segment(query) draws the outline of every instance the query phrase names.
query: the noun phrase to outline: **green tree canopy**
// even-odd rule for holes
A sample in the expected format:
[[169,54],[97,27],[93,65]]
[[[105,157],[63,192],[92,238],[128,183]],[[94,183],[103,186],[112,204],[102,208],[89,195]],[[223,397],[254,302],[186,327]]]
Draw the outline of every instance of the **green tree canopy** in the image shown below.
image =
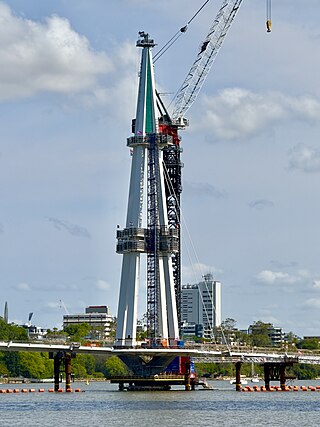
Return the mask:
[[259,320],[254,322],[251,329],[252,331],[252,345],[259,347],[268,347],[272,345],[272,342],[270,337],[269,334],[270,327],[273,326],[269,323],[265,323]]
[[90,331],[90,325],[87,323],[83,323],[79,324],[71,325],[64,327],[64,331],[69,335],[71,341],[75,341],[79,342],[86,338],[88,335]]
[[13,324],[9,324],[5,322],[1,317],[0,319],[0,340],[7,341],[13,340],[18,341],[24,341],[28,340],[28,335],[26,329],[22,327]]
[[17,377],[22,376],[22,377],[39,379],[46,378],[53,378],[53,361],[49,359],[48,353],[40,353],[18,352],[9,352],[3,354],[3,360],[11,376]]
[[310,338],[308,339],[304,339],[300,341],[296,344],[297,348],[302,349],[304,349],[315,350],[319,348],[319,340],[316,338]]
[[224,330],[224,331],[233,332],[233,331],[237,330],[236,325],[237,321],[232,318],[226,318],[225,320],[221,322],[220,328]]
[[106,373],[106,377],[109,378],[115,376],[120,376],[125,375],[129,372],[125,364],[116,356],[110,356],[105,363]]

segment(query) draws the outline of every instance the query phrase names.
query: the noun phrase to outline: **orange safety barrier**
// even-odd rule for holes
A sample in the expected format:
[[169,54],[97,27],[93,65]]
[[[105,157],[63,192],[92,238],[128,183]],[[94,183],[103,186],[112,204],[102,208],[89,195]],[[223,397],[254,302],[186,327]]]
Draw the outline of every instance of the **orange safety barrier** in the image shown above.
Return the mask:
[[28,389],[23,388],[22,390],[21,388],[21,392],[24,393],[28,393]]
[[15,389],[14,388],[13,393],[18,393],[21,391],[19,389]]
[[37,391],[42,392],[46,391],[44,390],[46,389],[41,389],[41,388]]
[[6,393],[12,393],[14,392],[10,389],[8,389],[7,388]]
[[81,389],[77,388],[76,387],[75,392],[81,392]]
[[50,388],[49,390],[48,388],[48,392],[52,392],[50,393],[54,392],[54,389]]
[[29,392],[33,393],[33,392],[37,391],[33,388],[32,388],[28,390],[30,391]]

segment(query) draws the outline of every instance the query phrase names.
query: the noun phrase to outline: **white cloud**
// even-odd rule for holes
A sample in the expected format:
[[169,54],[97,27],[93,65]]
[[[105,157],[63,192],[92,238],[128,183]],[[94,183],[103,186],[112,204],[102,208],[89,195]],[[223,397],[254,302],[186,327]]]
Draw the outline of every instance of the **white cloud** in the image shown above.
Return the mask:
[[31,291],[32,289],[30,285],[24,282],[18,284],[14,287],[18,290],[21,291]]
[[88,230],[85,228],[81,226],[74,224],[70,224],[69,222],[55,218],[50,217],[48,219],[53,225],[56,229],[60,230],[64,229],[65,230],[70,234],[74,236],[90,238],[91,236]]
[[266,284],[270,285],[275,284],[291,284],[296,282],[300,280],[300,278],[298,277],[292,276],[287,273],[280,272],[276,272],[269,270],[262,270],[256,277],[260,282]]
[[219,199],[221,198],[225,198],[227,194],[225,190],[221,190],[215,187],[209,183],[191,182],[185,181],[184,186],[185,190],[189,193],[194,197],[205,196],[211,197]]
[[63,93],[72,93],[86,90],[94,85],[99,74],[104,74],[112,69],[111,62],[104,53],[95,52],[91,47],[87,39],[73,30],[68,20],[57,16],[48,17],[41,23],[15,16],[7,5],[1,2],[0,7],[0,100],[4,100],[30,96],[42,91],[47,91]]
[[219,275],[223,274],[223,270],[220,269],[215,267],[200,263],[195,263],[190,266],[182,266],[182,267],[183,284],[189,283],[194,284],[199,282],[203,280],[203,275],[210,273],[213,274],[214,279],[216,280],[220,280]]
[[109,283],[103,280],[99,279],[96,283],[96,288],[103,291],[106,290],[112,289],[111,288],[111,287]]
[[317,290],[320,290],[320,280],[314,280],[312,287]]
[[264,199],[258,199],[260,200],[255,200],[250,202],[249,205],[252,208],[258,210],[262,210],[269,207],[274,207],[274,203],[272,201]]
[[303,279],[307,279],[310,278],[311,274],[307,269],[299,269],[297,273],[299,277]]
[[199,125],[203,128],[209,129],[215,133],[217,137],[225,139],[234,139],[254,135],[262,130],[279,123],[292,119],[314,122],[320,119],[320,101],[316,98],[309,96],[288,96],[278,92],[271,92],[257,93],[244,89],[235,87],[223,90],[213,97],[204,96],[202,102],[201,110],[206,112],[202,114],[203,119],[199,121]]
[[295,169],[300,170],[307,173],[318,172],[320,171],[320,150],[316,148],[309,147],[302,144],[299,144],[291,149],[289,153],[289,169]]
[[320,309],[320,299],[315,298],[311,298],[307,300],[306,300],[303,305],[307,307],[318,309]]
[[54,301],[52,302],[48,302],[46,303],[46,307],[50,309],[61,309],[61,303],[57,302],[58,301]]

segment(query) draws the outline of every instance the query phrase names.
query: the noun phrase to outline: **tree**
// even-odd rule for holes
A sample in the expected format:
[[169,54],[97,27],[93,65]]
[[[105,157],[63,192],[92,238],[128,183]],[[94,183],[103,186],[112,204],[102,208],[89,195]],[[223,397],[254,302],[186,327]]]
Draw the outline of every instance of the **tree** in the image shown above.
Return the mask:
[[4,358],[4,353],[0,353],[0,376],[7,376],[9,373],[9,371],[5,363]]
[[28,339],[28,335],[26,329],[22,327],[12,324],[7,324],[1,317],[0,320],[0,340],[7,341],[13,340],[20,341],[27,341]]
[[39,379],[46,378],[51,378],[53,375],[53,361],[49,359],[48,353],[11,352],[3,354],[3,361],[10,375],[16,377],[22,376],[22,377]]
[[83,356],[81,355],[76,355],[78,356],[74,359],[72,359],[72,373],[75,377],[79,379],[83,379],[88,377],[88,374],[85,367],[82,362],[82,358],[79,356]]
[[231,318],[227,318],[223,321],[222,321],[220,326],[224,331],[231,332],[235,331],[237,329],[236,326],[237,321]]
[[20,375],[24,377],[31,378],[39,379],[48,378],[52,378],[53,374],[53,361],[48,359],[48,353],[37,353],[19,352],[19,365]]
[[117,320],[115,316],[112,321],[109,324],[110,329],[109,338],[110,340],[114,340],[116,335],[116,330]]
[[87,337],[90,332],[90,325],[87,323],[80,323],[82,324],[77,324],[66,326],[65,325],[64,330],[69,336],[71,341],[75,341],[80,342]]
[[127,374],[128,373],[128,369],[124,363],[116,356],[110,356],[105,363],[106,373],[106,377],[108,378],[116,376],[122,376]]
[[296,344],[297,348],[302,349],[304,349],[315,350],[319,348],[319,340],[316,338],[307,338],[309,339],[304,339],[300,341]]
[[[221,322],[220,328],[218,328],[216,328],[216,336],[222,335],[221,338],[221,342],[224,344],[231,344],[231,343],[235,338],[235,334],[237,330],[236,326],[236,322],[234,319],[230,318],[226,318],[225,320]],[[219,330],[220,329],[220,333],[219,335]]]
[[269,335],[269,331],[272,326],[270,323],[265,323],[261,321],[255,321],[251,327],[252,337],[252,345],[258,347],[268,347],[272,345],[272,343],[271,339]]
[[314,379],[320,376],[320,367],[315,365],[300,364],[296,364],[291,367],[291,372],[300,380],[305,380]]

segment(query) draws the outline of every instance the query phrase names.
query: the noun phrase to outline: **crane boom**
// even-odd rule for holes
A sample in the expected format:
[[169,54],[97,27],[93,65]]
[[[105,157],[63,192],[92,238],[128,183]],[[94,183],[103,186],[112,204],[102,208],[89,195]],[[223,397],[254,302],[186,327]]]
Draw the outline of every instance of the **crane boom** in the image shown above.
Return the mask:
[[223,0],[222,5],[205,39],[201,45],[200,50],[188,74],[180,88],[177,94],[172,116],[174,122],[181,122],[185,114],[195,100],[215,59],[231,25],[240,7],[242,0]]

